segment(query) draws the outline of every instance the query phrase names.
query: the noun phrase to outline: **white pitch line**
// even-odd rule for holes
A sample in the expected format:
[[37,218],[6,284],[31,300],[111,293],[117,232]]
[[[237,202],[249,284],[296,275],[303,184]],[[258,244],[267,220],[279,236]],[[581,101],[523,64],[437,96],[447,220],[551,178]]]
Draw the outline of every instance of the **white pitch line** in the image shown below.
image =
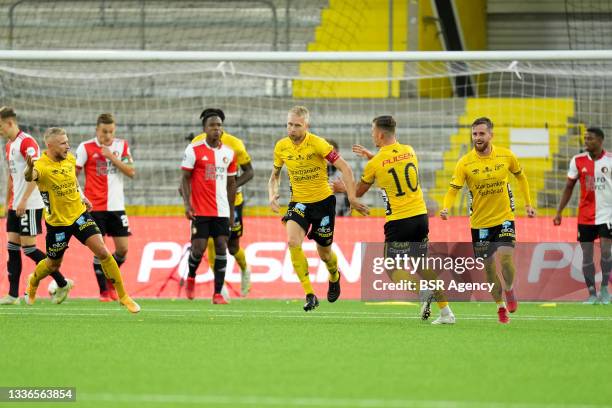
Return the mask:
[[165,394],[112,394],[108,393],[100,394],[78,393],[77,400],[93,401],[143,403],[209,405],[210,406],[227,405],[301,407],[302,406],[331,407],[372,408],[480,408],[587,408],[603,408],[603,405],[570,404],[566,403],[553,404],[527,403],[508,403],[504,402],[429,400],[412,400],[400,399],[366,398],[362,399],[354,398],[297,397],[253,396],[219,395],[187,395]]
[[[342,313],[338,312],[330,313],[315,311],[307,314],[303,312],[296,313],[277,311],[273,313],[266,313],[267,311],[204,309],[199,311],[200,315],[193,314],[189,315],[185,314],[160,313],[154,315],[161,317],[217,317],[240,318],[250,318],[307,319],[370,320],[418,320],[421,316],[409,315],[384,315],[372,314],[366,315],[358,313],[346,312]],[[24,310],[0,310],[0,315],[14,315],[23,316],[27,315],[38,316],[108,316],[127,315],[124,310],[106,311],[98,309],[96,313],[89,313],[75,312],[67,308],[63,310],[52,311],[45,309],[22,311]],[[607,322],[612,320],[612,316],[608,317],[555,316],[528,316],[514,315],[513,319],[520,321],[582,321],[586,322],[597,321]],[[466,320],[494,320],[498,318],[491,314],[484,315],[458,315],[457,321]],[[142,316],[146,314],[148,309],[144,308]],[[182,311],[179,309],[166,312]]]

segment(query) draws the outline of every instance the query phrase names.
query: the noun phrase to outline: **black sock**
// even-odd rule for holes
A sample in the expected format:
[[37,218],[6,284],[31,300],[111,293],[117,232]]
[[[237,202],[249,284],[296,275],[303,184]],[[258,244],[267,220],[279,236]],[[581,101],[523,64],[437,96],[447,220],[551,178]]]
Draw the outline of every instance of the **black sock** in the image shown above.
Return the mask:
[[191,253],[188,260],[188,264],[189,268],[188,277],[193,278],[195,278],[197,269],[198,268],[201,261],[201,257],[198,259],[194,258],[192,253]]
[[593,262],[588,264],[583,264],[582,268],[586,286],[591,296],[596,296],[595,279],[595,266]]
[[93,270],[94,268],[95,275],[99,288],[100,293],[101,293],[107,290],[106,279],[102,268],[99,259],[96,257],[94,257],[93,266]]
[[[34,246],[24,246],[23,249],[25,254],[37,264],[41,261],[46,258],[46,254]],[[49,275],[55,280],[59,287],[66,287],[67,283],[63,275],[59,272],[53,272]]]
[[610,275],[612,267],[612,257],[608,258],[607,259],[602,256],[601,263],[600,261],[602,273],[602,281],[601,286],[603,287],[607,287],[610,277]]
[[24,254],[30,258],[36,265],[41,261],[46,258],[46,257],[45,253],[41,251],[35,246],[24,246],[23,248]]
[[224,284],[227,262],[227,257],[224,255],[219,255],[217,254],[215,258],[214,267],[214,293],[217,294],[221,293]]
[[112,255],[120,268],[124,261],[125,263],[126,257],[124,256],[119,256],[116,252]]
[[9,295],[13,297],[19,297],[19,285],[22,268],[21,249],[20,245],[12,242],[8,242],[8,257],[7,266],[9,285]]

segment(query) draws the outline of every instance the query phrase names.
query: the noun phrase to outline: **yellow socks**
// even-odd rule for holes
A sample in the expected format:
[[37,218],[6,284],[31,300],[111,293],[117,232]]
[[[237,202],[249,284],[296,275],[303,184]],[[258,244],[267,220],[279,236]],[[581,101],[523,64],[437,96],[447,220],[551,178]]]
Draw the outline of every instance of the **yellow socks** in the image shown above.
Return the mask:
[[209,266],[212,271],[214,267],[216,253],[214,244],[214,240],[211,238],[209,238],[207,244],[207,254]]
[[124,298],[127,294],[125,290],[119,268],[115,260],[111,254],[105,259],[100,259],[100,263],[106,277],[111,280],[115,288],[120,299]]
[[247,269],[247,265],[245,253],[243,249],[239,247],[239,250],[233,255],[241,270],[241,271],[245,271]]
[[337,255],[333,252],[331,252],[331,257],[329,261],[325,262],[327,268],[329,272],[329,281],[332,282],[336,282],[338,281],[340,276],[338,271],[337,260]]
[[[214,240],[211,238],[209,238],[207,244],[207,255],[209,264],[212,270],[215,260],[216,253],[215,251]],[[246,256],[244,250],[241,248],[239,248],[238,252],[233,255],[240,268],[241,271],[245,271],[247,268]]]
[[52,272],[47,266],[46,259],[48,258],[45,258],[38,263],[33,273],[33,277],[30,282],[34,287],[38,287],[40,281],[50,274]]
[[292,262],[294,268],[298,276],[304,290],[305,294],[313,294],[314,292],[309,278],[307,257],[306,258],[301,246],[296,247],[290,247],[289,249]]

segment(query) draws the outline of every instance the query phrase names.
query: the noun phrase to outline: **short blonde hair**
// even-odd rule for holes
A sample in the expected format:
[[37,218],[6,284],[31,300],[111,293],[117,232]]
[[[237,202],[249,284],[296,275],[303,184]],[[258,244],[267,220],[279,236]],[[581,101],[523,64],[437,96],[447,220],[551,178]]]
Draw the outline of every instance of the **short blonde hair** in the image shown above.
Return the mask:
[[65,129],[57,127],[51,127],[46,130],[44,134],[44,138],[45,142],[47,142],[52,138],[56,136],[62,135],[66,135],[66,133]]
[[294,114],[302,118],[303,118],[306,123],[309,123],[309,110],[304,106],[299,106],[299,105],[291,108],[289,111],[290,114]]

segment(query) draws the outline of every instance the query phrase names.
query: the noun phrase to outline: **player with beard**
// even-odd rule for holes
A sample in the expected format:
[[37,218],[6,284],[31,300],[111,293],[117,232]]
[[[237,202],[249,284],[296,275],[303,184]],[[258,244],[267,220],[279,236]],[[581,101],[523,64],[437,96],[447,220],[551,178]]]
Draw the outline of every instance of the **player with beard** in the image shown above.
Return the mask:
[[[491,293],[498,307],[498,318],[500,323],[509,323],[508,310],[511,314],[517,310],[518,304],[513,288],[515,272],[513,256],[515,239],[514,208],[514,200],[508,178],[511,173],[516,177],[525,202],[525,209],[528,217],[535,217],[535,211],[531,205],[528,181],[512,150],[492,145],[491,141],[493,137],[493,124],[489,118],[482,117],[475,120],[471,126],[473,149],[458,160],[440,215],[443,220],[447,220],[449,215],[448,209],[452,206],[459,190],[467,183],[469,192],[471,233],[475,256],[485,258],[485,268],[488,281],[494,285]],[[507,306],[502,297],[502,286],[496,271],[496,257],[500,259],[505,286]]]

